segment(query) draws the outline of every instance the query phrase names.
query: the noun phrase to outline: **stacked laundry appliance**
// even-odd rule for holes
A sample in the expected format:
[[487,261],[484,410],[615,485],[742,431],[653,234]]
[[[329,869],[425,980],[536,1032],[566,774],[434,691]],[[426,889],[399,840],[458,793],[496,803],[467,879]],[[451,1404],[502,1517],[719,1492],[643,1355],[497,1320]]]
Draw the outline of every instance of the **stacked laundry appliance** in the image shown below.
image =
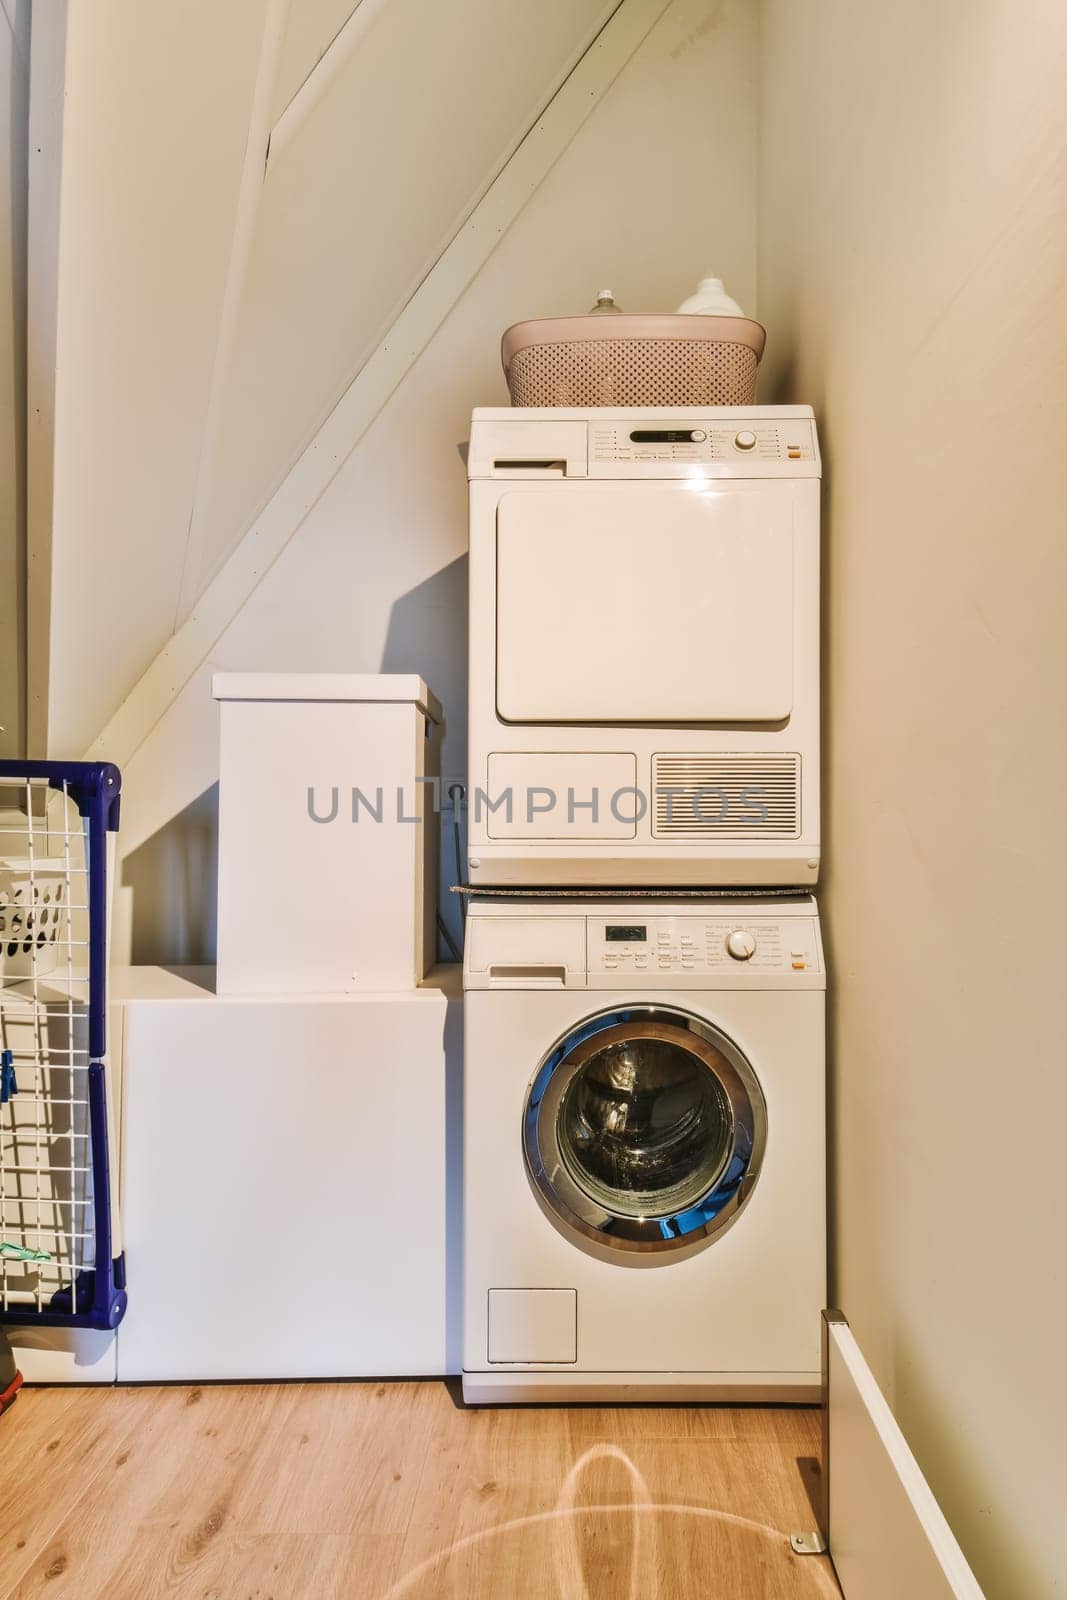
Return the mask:
[[610,1398],[810,1400],[820,1386],[819,1313],[825,1301],[825,969],[813,889],[819,870],[819,446],[810,408],[702,404],[476,409],[470,436],[470,688],[467,929],[465,958],[464,1395],[473,1402]]

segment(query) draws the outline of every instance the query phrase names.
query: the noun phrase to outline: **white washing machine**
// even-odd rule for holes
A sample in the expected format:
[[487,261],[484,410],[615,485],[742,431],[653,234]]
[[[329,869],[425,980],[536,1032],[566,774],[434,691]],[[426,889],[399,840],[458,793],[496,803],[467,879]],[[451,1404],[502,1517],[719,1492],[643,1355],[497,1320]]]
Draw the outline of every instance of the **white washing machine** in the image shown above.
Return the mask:
[[469,451],[470,535],[469,874],[471,885],[640,885],[742,886],[815,884],[819,862],[819,450],[809,407],[752,407],[735,409],[475,410]]
[[473,1402],[623,1399],[814,1400],[820,1387],[820,1314],[825,1301],[825,972],[815,903],[803,895],[794,899],[596,902],[504,899],[476,901],[469,907],[465,961],[464,1396]]

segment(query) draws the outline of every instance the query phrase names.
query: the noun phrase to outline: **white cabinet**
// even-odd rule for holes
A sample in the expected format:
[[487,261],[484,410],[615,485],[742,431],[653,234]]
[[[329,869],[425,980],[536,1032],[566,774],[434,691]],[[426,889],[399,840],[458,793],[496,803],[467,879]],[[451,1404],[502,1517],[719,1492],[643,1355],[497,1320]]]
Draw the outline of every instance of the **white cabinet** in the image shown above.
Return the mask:
[[410,993],[311,1000],[228,999],[158,969],[134,970],[141,995],[124,1006],[123,1213],[130,1293],[129,1312],[118,1333],[118,1381],[430,1375],[455,1370],[459,1281],[458,1162],[446,1164],[447,1147],[458,1138],[459,994],[449,969],[439,969],[432,984]]

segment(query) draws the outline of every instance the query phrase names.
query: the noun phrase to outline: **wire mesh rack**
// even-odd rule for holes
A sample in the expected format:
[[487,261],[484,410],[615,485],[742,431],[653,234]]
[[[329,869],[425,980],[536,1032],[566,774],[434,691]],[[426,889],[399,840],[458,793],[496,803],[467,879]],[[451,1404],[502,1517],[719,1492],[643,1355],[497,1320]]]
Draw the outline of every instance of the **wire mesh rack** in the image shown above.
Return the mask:
[[117,767],[97,763],[0,762],[0,1323],[116,1328],[126,1310],[125,1268],[116,1232],[106,1058],[106,1008],[109,838],[117,830],[121,781]]

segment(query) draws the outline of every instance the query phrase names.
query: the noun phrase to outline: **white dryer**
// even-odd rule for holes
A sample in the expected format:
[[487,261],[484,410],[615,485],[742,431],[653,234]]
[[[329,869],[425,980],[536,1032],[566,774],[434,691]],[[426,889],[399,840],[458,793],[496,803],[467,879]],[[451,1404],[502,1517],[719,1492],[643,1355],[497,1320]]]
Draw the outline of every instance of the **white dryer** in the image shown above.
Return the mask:
[[469,908],[465,967],[464,1394],[472,1402],[620,1399],[812,1400],[820,1386],[820,1313],[825,1301],[825,973],[815,904],[800,898],[739,901],[475,901]]
[[811,885],[817,880],[819,855],[819,449],[809,407],[751,407],[738,409],[476,410],[469,452],[470,504],[469,878],[472,885]]

